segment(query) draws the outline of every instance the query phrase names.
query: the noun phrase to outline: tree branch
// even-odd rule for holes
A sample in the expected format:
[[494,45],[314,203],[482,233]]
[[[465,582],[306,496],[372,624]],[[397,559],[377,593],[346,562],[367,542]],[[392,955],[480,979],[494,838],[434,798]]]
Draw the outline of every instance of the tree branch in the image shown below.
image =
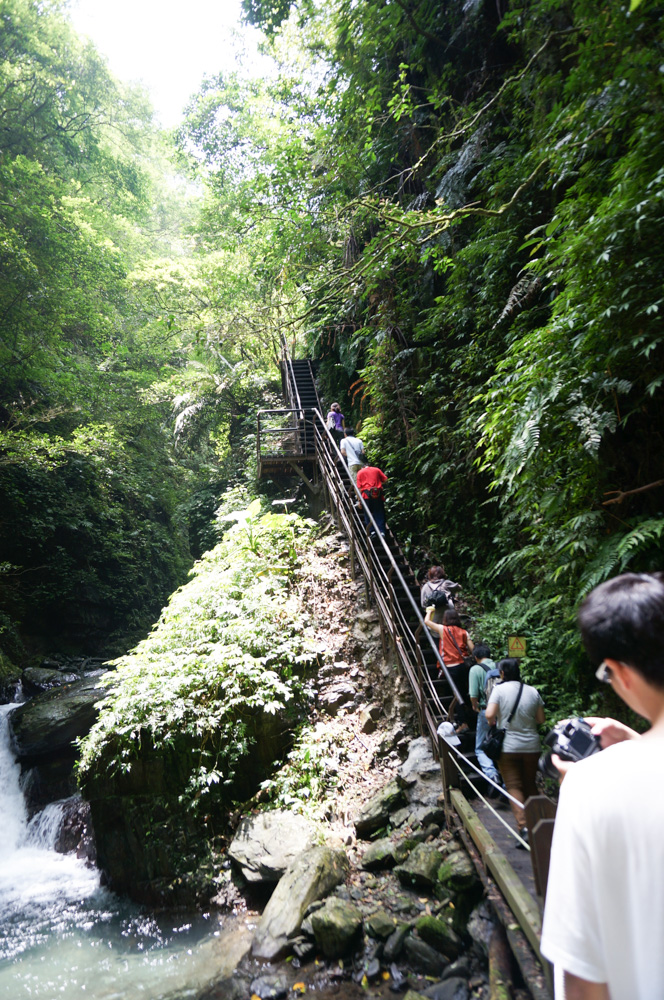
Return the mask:
[[618,490],[608,491],[603,495],[607,496],[612,493],[616,495],[610,499],[602,501],[602,505],[606,506],[620,503],[628,496],[645,492],[664,485],[664,478],[652,483],[633,489],[625,491]]

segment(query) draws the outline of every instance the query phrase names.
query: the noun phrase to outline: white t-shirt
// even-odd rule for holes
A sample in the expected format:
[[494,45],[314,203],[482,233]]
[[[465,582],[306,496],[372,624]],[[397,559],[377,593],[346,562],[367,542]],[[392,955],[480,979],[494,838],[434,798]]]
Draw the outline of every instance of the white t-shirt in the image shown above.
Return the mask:
[[364,447],[361,440],[352,436],[346,436],[341,443],[341,450],[346,456],[348,466],[364,464],[363,459],[359,456],[364,456]]
[[651,737],[618,744],[573,766],[562,784],[554,832],[541,945],[541,950],[556,966],[557,972],[562,969],[591,982],[608,984],[611,1000],[662,1000],[664,993],[664,740]]
[[496,723],[499,728],[506,728],[506,734],[503,743],[503,752],[512,753],[540,752],[541,743],[537,730],[536,715],[538,706],[543,704],[540,694],[534,687],[524,684],[517,710],[511,722],[507,721],[516,701],[520,681],[506,681],[494,686],[487,705],[498,704],[498,714]]

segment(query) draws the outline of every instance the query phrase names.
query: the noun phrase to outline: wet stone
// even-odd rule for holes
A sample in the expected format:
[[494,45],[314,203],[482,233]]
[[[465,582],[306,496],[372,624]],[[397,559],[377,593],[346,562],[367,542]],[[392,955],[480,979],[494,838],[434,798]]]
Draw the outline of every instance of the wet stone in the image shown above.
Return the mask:
[[462,944],[460,939],[454,931],[445,921],[435,917],[426,915],[417,920],[415,927],[420,937],[428,944],[444,955],[447,959],[452,960],[457,958],[461,950]]
[[252,981],[251,986],[251,991],[253,995],[257,996],[263,1000],[281,1000],[286,997],[289,991],[286,982],[279,976],[262,976]]
[[421,887],[429,890],[436,882],[441,864],[441,854],[434,846],[426,844],[418,844],[413,850],[404,864],[396,867],[395,872],[403,885]]
[[413,969],[428,975],[439,976],[448,962],[440,953],[419,938],[411,935],[404,941],[404,949],[408,960]]
[[379,910],[365,919],[364,924],[367,934],[374,938],[381,940],[386,940],[392,935],[395,930],[396,924],[396,919],[383,910]]
[[381,839],[370,845],[365,852],[362,858],[362,867],[367,870],[372,871],[394,867],[395,861],[394,846],[389,839]]
[[410,931],[410,925],[406,923],[401,923],[390,935],[385,944],[383,953],[386,961],[391,963],[402,953],[404,942]]

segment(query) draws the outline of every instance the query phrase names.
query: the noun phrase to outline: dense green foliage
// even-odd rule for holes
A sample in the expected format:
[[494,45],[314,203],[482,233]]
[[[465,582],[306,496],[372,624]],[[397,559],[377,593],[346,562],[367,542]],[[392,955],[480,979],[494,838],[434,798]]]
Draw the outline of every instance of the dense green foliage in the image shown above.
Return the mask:
[[5,0],[0,9],[0,356],[0,610],[11,624],[0,632],[0,649],[13,656],[5,640],[18,626],[30,654],[56,646],[73,651],[117,653],[144,634],[192,561],[216,540],[210,524],[221,491],[245,466],[251,451],[252,414],[274,377],[275,343],[270,324],[270,306],[261,314],[240,254],[209,250],[202,225],[193,235],[202,207],[201,192],[176,172],[166,138],[156,132],[145,95],[116,81],[92,45],[77,38],[59,1]]
[[[514,0],[510,3],[340,0],[331,4],[246,3],[247,17],[266,28],[280,75],[255,87],[255,101],[238,101],[237,80],[218,81],[194,102],[180,143],[195,151],[212,180],[211,193],[218,207],[241,203],[244,217],[235,238],[245,240],[248,213],[263,245],[263,261],[298,314],[289,322],[298,349],[321,359],[321,385],[326,399],[340,398],[390,479],[389,516],[417,567],[440,560],[490,607],[522,594],[517,620],[533,641],[541,683],[577,705],[587,694],[576,684],[581,653],[571,619],[578,601],[594,584],[622,570],[661,568],[664,531],[662,413],[663,350],[661,329],[664,166],[662,3],[576,0]],[[477,626],[491,632],[491,613]]]
[[99,721],[83,743],[80,771],[84,783],[89,772],[111,778],[118,772],[129,772],[146,738],[154,747],[180,739],[189,743],[198,760],[182,793],[194,802],[220,782],[223,796],[233,784],[240,761],[244,770],[255,741],[255,709],[270,716],[291,708],[296,716],[306,692],[302,680],[306,667],[317,660],[313,625],[295,585],[301,552],[311,541],[313,525],[296,514],[261,513],[259,499],[246,509],[223,516],[236,522],[191,571],[189,582],[176,591],[150,635],[116,663],[117,671],[108,677],[113,691],[105,701]]
[[[217,836],[223,835],[232,804],[250,797],[283,757],[311,699],[307,676],[318,662],[317,623],[307,606],[307,583],[317,570],[306,558],[317,526],[295,514],[262,513],[257,499],[244,510],[224,513],[225,538],[193,567],[190,581],[176,592],[150,635],[116,664],[117,670],[107,676],[111,689],[102,707],[99,720],[82,744],[79,774],[84,793],[93,803],[93,815],[108,815],[108,801],[121,800],[117,815],[133,816],[137,827],[150,828],[152,843],[141,849],[159,858],[153,873],[162,876],[196,869]],[[188,829],[187,848],[182,848],[181,830]],[[169,775],[160,783],[150,775]],[[238,498],[234,490],[227,505]]]
[[70,640],[141,632],[182,576],[188,562],[216,541],[210,518],[225,487],[252,472],[254,408],[276,399],[274,377],[283,335],[297,352],[316,355],[325,399],[340,398],[390,480],[389,517],[417,569],[440,559],[482,602],[478,629],[493,635],[496,613],[528,632],[543,686],[564,687],[570,700],[587,698],[575,681],[581,659],[571,617],[582,593],[612,573],[660,567],[664,535],[661,334],[664,161],[662,0],[524,0],[435,3],[430,0],[244,0],[246,20],[263,28],[276,71],[264,80],[233,72],[204,80],[174,138],[156,134],[144,95],[115,81],[93,47],[75,37],[58,1],[4,0],[0,41],[0,393],[0,486],[7,500],[0,525],[0,611],[28,637],[67,621]]

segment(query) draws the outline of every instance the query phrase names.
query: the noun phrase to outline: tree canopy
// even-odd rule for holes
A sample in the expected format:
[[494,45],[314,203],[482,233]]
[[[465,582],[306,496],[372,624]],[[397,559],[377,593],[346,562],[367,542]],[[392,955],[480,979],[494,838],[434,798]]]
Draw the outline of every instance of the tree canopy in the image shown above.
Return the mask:
[[[2,389],[0,476],[11,502],[2,541],[4,613],[23,620],[29,608],[61,614],[62,599],[107,578],[98,603],[110,602],[122,620],[133,587],[162,601],[190,560],[214,541],[209,519],[223,489],[251,470],[253,411],[275,397],[280,338],[319,361],[322,396],[339,399],[390,480],[389,517],[416,569],[440,560],[477,595],[489,617],[502,606],[507,628],[536,623],[548,671],[564,665],[572,689],[580,656],[570,621],[579,599],[595,583],[625,569],[659,569],[664,531],[662,455],[662,199],[664,172],[662,85],[662,5],[660,1],[489,0],[362,0],[243,2],[245,18],[262,29],[275,72],[260,80],[238,71],[204,79],[173,136],[157,133],[144,94],[115,81],[92,46],[77,39],[59,3],[8,0],[2,5],[0,172],[0,377]],[[51,566],[68,567],[56,588]]]

